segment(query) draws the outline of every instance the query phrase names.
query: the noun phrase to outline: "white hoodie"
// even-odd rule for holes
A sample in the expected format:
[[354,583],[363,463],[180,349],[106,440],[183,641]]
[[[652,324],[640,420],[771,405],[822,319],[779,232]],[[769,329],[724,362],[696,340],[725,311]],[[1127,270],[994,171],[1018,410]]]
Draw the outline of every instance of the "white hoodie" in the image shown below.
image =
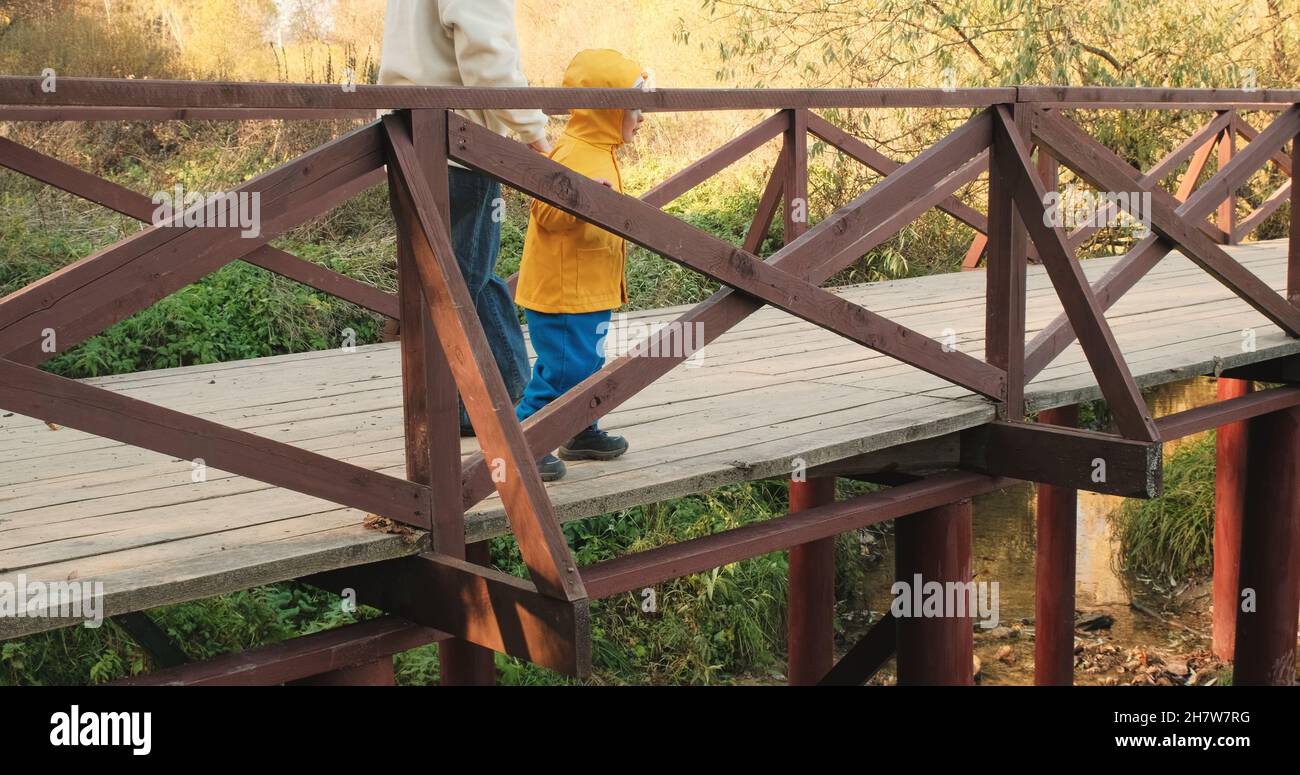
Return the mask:
[[[515,0],[387,0],[381,67],[378,81],[384,85],[524,87],[529,84],[521,71],[519,47],[515,26]],[[546,116],[538,110],[467,110],[459,112],[471,120],[501,135],[513,134],[524,143],[531,143],[545,137]]]

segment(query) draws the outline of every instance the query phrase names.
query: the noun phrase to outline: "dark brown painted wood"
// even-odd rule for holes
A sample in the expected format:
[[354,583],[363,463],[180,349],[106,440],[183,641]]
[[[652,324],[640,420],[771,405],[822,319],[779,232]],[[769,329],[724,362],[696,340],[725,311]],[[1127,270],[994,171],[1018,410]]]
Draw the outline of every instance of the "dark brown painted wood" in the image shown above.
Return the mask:
[[860,686],[867,682],[894,655],[897,635],[897,622],[887,610],[881,619],[874,624],[845,654],[817,684],[823,686]]
[[1300,387],[1280,387],[1250,393],[1239,397],[1224,400],[1165,416],[1155,421],[1163,440],[1169,440],[1186,436],[1220,427],[1224,425],[1283,410],[1300,405]]
[[744,526],[713,535],[632,554],[582,568],[583,577],[591,599],[603,599],[683,576],[704,571],[743,559],[828,537],[1006,487],[1016,481],[970,473],[945,473],[883,491]]
[[327,211],[382,178],[383,155],[376,128],[368,127],[323,147],[232,190],[236,193],[261,193],[261,235],[241,238],[238,228],[152,226],[92,256],[72,264],[0,300],[0,352],[20,362],[39,363],[54,355],[42,349],[43,330],[54,329],[60,352],[230,262],[252,252],[280,234]]
[[1007,392],[1004,415],[1007,420],[1022,420],[1024,413],[1024,368],[1026,253],[1026,234],[1014,207],[1012,178],[1008,165],[1020,163],[995,141],[990,149],[989,170],[985,314],[985,359],[991,365],[1005,371],[1007,375]]
[[[56,92],[43,92],[41,77],[0,76],[0,105],[31,106],[74,106],[301,109],[393,110],[423,108],[446,109],[548,109],[557,111],[606,108],[641,109],[647,111],[700,111],[769,108],[900,107],[979,107],[1016,100],[1015,88],[945,90],[936,88],[806,89],[661,89],[650,92],[634,89],[576,88],[497,88],[357,85],[354,91],[344,92],[338,85],[112,79],[59,77]],[[1270,102],[1282,98],[1277,93],[1261,89],[1252,102]]]
[[232,653],[204,661],[123,679],[115,684],[130,686],[226,686],[277,685],[368,663],[444,639],[449,636],[436,630],[420,626],[399,617],[386,616],[299,637],[251,650]]
[[[984,111],[830,217],[814,226],[801,244],[785,247],[767,260],[772,265],[816,283],[823,282],[850,262],[890,237],[922,213],[980,174],[985,164],[982,157],[988,145],[991,119]],[[530,418],[525,426],[531,447],[552,449],[653,382],[678,364],[679,358],[645,359],[628,354],[614,361]],[[678,318],[675,325],[650,336],[658,352],[682,352],[678,332],[702,324],[706,345],[762,307],[762,303],[726,287]],[[480,501],[493,490],[483,457],[477,454],[465,462],[464,501],[467,508]],[[964,158],[969,160],[953,174],[952,165]]]
[[329,458],[306,450],[141,401],[0,358],[0,408],[172,456],[186,462],[201,459],[209,466],[423,528],[429,527],[430,491],[427,487]]
[[[1287,281],[1287,298],[1294,306],[1300,306],[1300,195],[1297,195],[1296,187],[1292,181],[1290,213],[1289,218],[1289,243]],[[1292,138],[1291,158],[1292,162],[1292,170],[1300,169],[1300,133]]]
[[[1236,220],[1236,192],[1235,188],[1228,191],[1218,208],[1216,218],[1216,224],[1220,230],[1229,235],[1228,244],[1235,244]],[[1237,126],[1237,117],[1235,111],[1229,111],[1231,122],[1218,145],[1218,164],[1220,169],[1227,167],[1235,154],[1236,148]]]
[[[1073,684],[1077,519],[1077,489],[1041,483],[1036,487],[1036,500],[1034,685],[1069,685]],[[1077,424],[1077,405],[1040,411],[1038,424],[1071,428]]]
[[[1211,649],[1217,658],[1231,662],[1235,651],[1236,614],[1240,561],[1241,524],[1244,518],[1247,421],[1235,421],[1219,426],[1215,432],[1215,489],[1213,522],[1212,629]],[[1252,382],[1219,376],[1216,387],[1218,400],[1222,402],[1245,397],[1252,392]]]
[[1235,654],[1233,686],[1272,685],[1294,685],[1296,680],[1296,623],[1300,613],[1300,453],[1300,408],[1292,408],[1252,418],[1247,427],[1247,463],[1245,467],[1245,516],[1242,525]]
[[1161,449],[1159,444],[1123,439],[1115,435],[1039,423],[1007,422],[998,421],[962,432],[962,467],[973,471],[1094,492],[1149,499],[1159,495],[1161,486]]
[[[959,351],[946,352],[940,342],[877,315],[631,197],[625,196],[456,116],[452,121],[452,157],[549,203],[716,280],[853,341],[982,394],[1000,399],[1004,389],[1003,373]],[[816,228],[805,236],[811,244]]]
[[790,114],[783,111],[772,116],[716,149],[656,186],[640,197],[642,201],[659,208],[671,202],[762,146],[788,129],[790,122]]
[[[884,155],[863,141],[814,113],[807,112],[807,130],[822,140],[881,175],[891,175],[903,165]],[[965,223],[980,232],[985,232],[987,228],[987,218],[977,210],[954,197],[949,197],[937,205],[938,209]]]
[[[150,198],[7,139],[0,137],[0,165],[145,223],[151,223],[156,208]],[[396,296],[270,246],[264,246],[243,257],[244,261],[395,319],[399,316]]]
[[[1227,167],[1217,173],[1174,211],[1187,222],[1208,233],[1211,229],[1221,235],[1217,227],[1202,220],[1216,209],[1223,196],[1221,192],[1239,187],[1267,161],[1268,154],[1274,152],[1294,136],[1285,133],[1293,126],[1291,120],[1277,123],[1294,111],[1287,110],[1265,130],[1268,135],[1259,137],[1234,157]],[[1105,310],[1131,288],[1165,255],[1174,248],[1174,243],[1153,233],[1141,241],[1094,285],[1094,293]],[[1075,339],[1066,319],[1061,315],[1031,341],[1026,359],[1026,376],[1031,380]],[[1073,141],[1085,149],[1088,156],[1105,158],[1135,180],[1142,181],[1142,176],[1112,154],[1103,146],[1079,130],[1073,133]],[[1090,181],[1104,190],[1127,190],[1128,186],[1111,189],[1094,181]],[[1034,114],[1036,128],[1041,114]]]
[[[834,664],[835,553],[835,537],[830,537],[791,547],[789,552],[787,634],[788,652],[787,680],[790,685],[801,686],[816,684]],[[791,482],[789,486],[789,513],[795,513],[834,503],[836,480],[832,476]]]
[[534,462],[546,451],[530,451],[506,388],[456,262],[445,221],[440,215],[441,206],[430,186],[404,121],[396,114],[383,119],[390,146],[389,168],[395,171],[393,195],[403,200],[401,207],[416,214],[419,227],[411,247],[435,329],[487,460],[499,462],[496,485],[531,576],[541,593],[569,601],[585,598],[581,578]]
[[[921,511],[895,522],[895,578],[907,585],[904,595],[915,590],[918,579],[922,585],[934,582],[944,585],[951,583],[967,584],[973,581],[972,548],[972,503],[966,499]],[[973,643],[974,614],[967,605],[963,616],[949,610],[940,616],[924,616],[913,609],[911,616],[898,616],[896,624],[896,665],[898,686],[956,685],[965,686],[974,684]]]
[[1046,190],[1034,171],[1018,127],[1005,107],[999,107],[1000,131],[995,132],[994,151],[1007,161],[999,170],[1009,178],[1013,195],[1021,220],[1040,252],[1047,272],[1121,432],[1127,438],[1142,441],[1151,441],[1157,438],[1150,413],[1114,339],[1113,334],[1078,262],[1074,258],[1062,228],[1046,226]]
[[[412,399],[407,413],[408,469],[412,451],[427,468],[411,478],[430,484],[434,493],[432,538],[435,552],[484,565],[491,564],[487,544],[480,544],[470,557],[465,541],[464,509],[457,486],[461,473],[459,434],[459,395],[446,353],[439,342],[415,261],[415,244],[421,240],[417,213],[406,210],[407,200],[402,197],[390,197],[399,226],[399,274],[413,319],[416,315],[421,324],[409,339],[403,330],[402,345],[405,405],[406,397]],[[407,112],[413,147],[438,208],[436,214],[450,234],[450,200],[447,161],[447,123],[445,111],[418,110]],[[439,643],[439,674],[442,685],[490,685],[495,683],[495,660],[491,650],[456,637]],[[414,433],[417,444],[410,444]]]
[[587,600],[566,601],[540,592],[534,585],[496,570],[452,557],[428,553],[422,555],[329,571],[301,579],[305,582],[333,592],[348,588],[355,591],[357,604],[371,606],[501,653],[515,656],[570,676],[586,677],[591,669],[591,636]]
[[23,107],[0,107],[0,121],[49,122],[75,121],[80,122],[171,121],[325,120],[374,120],[375,110],[345,110],[334,108],[321,109],[225,108],[100,107],[27,106]]

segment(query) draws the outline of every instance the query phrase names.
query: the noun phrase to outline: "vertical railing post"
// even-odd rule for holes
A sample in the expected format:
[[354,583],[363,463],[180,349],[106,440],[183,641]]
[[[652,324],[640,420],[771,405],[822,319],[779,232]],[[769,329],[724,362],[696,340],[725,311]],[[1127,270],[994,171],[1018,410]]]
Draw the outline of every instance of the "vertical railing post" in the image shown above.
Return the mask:
[[[418,238],[419,225],[415,213],[398,212],[399,295],[401,306],[401,351],[408,479],[433,486],[432,541],[437,552],[483,564],[487,563],[486,543],[467,549],[464,538],[464,515],[459,485],[461,480],[458,392],[444,351],[438,340],[414,260],[412,242]],[[413,145],[418,152],[424,174],[438,203],[438,214],[450,228],[450,203],[447,161],[447,112],[428,109],[408,112]],[[439,645],[441,679],[444,685],[493,683],[495,658],[490,650],[459,640],[447,640]],[[394,208],[401,208],[398,197],[392,198]]]
[[[1073,683],[1077,514],[1077,493],[1075,489],[1039,483],[1036,490],[1035,626],[1034,679],[1035,685],[1069,685]],[[1038,423],[1074,428],[1079,420],[1077,404],[1039,412]]]
[[[1232,159],[1235,154],[1238,125],[1238,119],[1235,109],[1229,111],[1229,122],[1223,133],[1222,138],[1218,146],[1218,168],[1223,169]],[[1216,218],[1217,226],[1227,234],[1227,244],[1236,244],[1237,240],[1235,235],[1236,225],[1236,192],[1229,192],[1228,197],[1219,205]]]
[[1300,195],[1297,191],[1296,177],[1300,172],[1300,134],[1292,140],[1291,159],[1291,175],[1292,185],[1290,197],[1289,236],[1289,244],[1287,270],[1287,298],[1294,306],[1300,306]]
[[[811,685],[820,680],[833,664],[833,627],[835,538],[826,538],[790,548],[789,552],[788,583],[788,680],[791,685]],[[809,215],[808,202],[808,165],[806,112],[800,109],[789,110],[789,124],[784,134],[784,241],[788,245],[807,231]],[[835,477],[822,477],[805,481],[791,480],[789,490],[789,509],[791,513],[834,502]]]
[[[1005,413],[1007,421],[1023,420],[1024,394],[1024,372],[1025,282],[1027,255],[1027,234],[1014,207],[1010,182],[1013,178],[1007,167],[1019,161],[994,142],[989,155],[988,243],[986,265],[985,360],[991,365],[1007,372]],[[1012,106],[1012,115],[1018,126],[1028,123],[1028,113],[1019,103]]]

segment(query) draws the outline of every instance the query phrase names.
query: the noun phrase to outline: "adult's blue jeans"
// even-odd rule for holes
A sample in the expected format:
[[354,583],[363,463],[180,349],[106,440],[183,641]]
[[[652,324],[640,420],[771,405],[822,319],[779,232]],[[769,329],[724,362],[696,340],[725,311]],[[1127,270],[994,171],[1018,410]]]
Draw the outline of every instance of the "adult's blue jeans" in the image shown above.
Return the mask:
[[[527,353],[515,306],[506,282],[495,274],[495,266],[500,250],[500,223],[493,217],[501,194],[499,182],[478,173],[451,166],[449,173],[451,237],[458,264],[511,400],[518,403],[529,377]],[[459,416],[463,432],[470,428],[470,421],[462,403]]]
[[575,314],[545,313],[526,310],[531,342],[537,355],[532,377],[516,410],[517,417],[523,421],[604,366],[604,342],[611,318],[611,310]]

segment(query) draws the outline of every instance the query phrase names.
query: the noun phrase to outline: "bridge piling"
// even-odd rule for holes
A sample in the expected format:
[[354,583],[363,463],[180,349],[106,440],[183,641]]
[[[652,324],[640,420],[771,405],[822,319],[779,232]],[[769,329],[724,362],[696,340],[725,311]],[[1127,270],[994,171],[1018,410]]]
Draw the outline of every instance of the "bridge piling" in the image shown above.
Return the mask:
[[[1214,506],[1212,624],[1212,651],[1216,657],[1225,661],[1232,661],[1235,648],[1236,616],[1244,501],[1247,427],[1245,420],[1226,424],[1216,429],[1215,501]],[[1217,384],[1217,394],[1220,401],[1241,397],[1251,392],[1252,381],[1219,377]]]
[[1300,489],[1300,408],[1292,408],[1251,418],[1247,427],[1244,512],[1248,517],[1242,520],[1239,592],[1236,602],[1236,631],[1234,685],[1295,685],[1297,619],[1300,615]]
[[[972,502],[966,499],[914,514],[895,521],[895,569],[897,580],[906,584],[906,590],[915,596],[926,591],[913,589],[919,575],[922,584],[937,582],[945,588],[952,582],[964,584],[972,580]],[[944,610],[940,616],[925,616],[923,611],[912,610],[909,616],[899,617],[897,627],[896,669],[898,685],[973,685],[973,616],[968,608],[961,617]]]
[[[835,562],[835,540],[833,536],[792,547],[789,552],[788,587],[788,683],[795,686],[814,685],[829,671],[834,662],[833,634]],[[814,477],[804,481],[791,481],[789,491],[789,512],[793,513],[832,503],[835,499],[835,477]]]
[[[1035,601],[1035,685],[1069,685],[1073,684],[1077,509],[1077,490],[1040,483],[1037,487],[1036,523],[1037,527]],[[1078,411],[1077,404],[1039,412],[1039,423],[1068,427],[1077,426]]]

